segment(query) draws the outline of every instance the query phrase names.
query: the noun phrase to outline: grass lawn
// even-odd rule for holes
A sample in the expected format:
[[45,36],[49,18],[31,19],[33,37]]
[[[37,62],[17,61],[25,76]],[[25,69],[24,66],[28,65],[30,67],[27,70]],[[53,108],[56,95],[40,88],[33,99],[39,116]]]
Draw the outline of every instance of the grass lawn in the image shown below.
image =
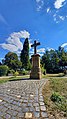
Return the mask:
[[46,85],[44,86],[43,91],[44,100],[47,108],[48,116],[49,114],[49,119],[67,119],[67,78],[65,77],[66,78],[62,77],[55,77],[57,76],[53,77],[53,74],[51,77],[47,76],[49,80],[48,81]]
[[8,81],[14,81],[21,80],[27,78],[29,78],[29,75],[25,75],[21,76],[15,76],[17,77],[14,76],[10,77],[8,76],[4,77],[0,77],[0,83],[4,83]]
[[60,73],[56,74],[49,74],[43,75],[43,78],[48,78],[55,77],[53,78],[57,77],[59,78],[60,77],[64,78],[62,77],[64,77],[64,73]]

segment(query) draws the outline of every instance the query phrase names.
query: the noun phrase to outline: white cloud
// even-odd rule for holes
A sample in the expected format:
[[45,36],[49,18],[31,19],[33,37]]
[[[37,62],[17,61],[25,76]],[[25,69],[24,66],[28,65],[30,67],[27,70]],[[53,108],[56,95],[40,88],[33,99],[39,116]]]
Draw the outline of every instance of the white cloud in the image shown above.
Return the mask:
[[21,38],[29,38],[30,37],[30,33],[28,31],[24,30],[24,31],[17,32],[13,32],[11,35],[12,38],[18,38],[16,37]]
[[54,5],[56,9],[60,9],[63,5],[63,3],[66,1],[64,0],[56,0],[54,4]]
[[[40,56],[44,56],[43,55],[45,52],[45,48],[41,48],[37,50],[37,52]],[[30,58],[31,56],[32,55],[34,54],[34,50],[33,48],[30,52]]]
[[58,20],[55,21],[57,25],[58,24],[61,22]]
[[56,21],[56,17],[55,16],[54,21]]
[[34,50],[31,50],[30,53],[30,55],[33,55],[34,54]]
[[5,58],[0,58],[0,60],[3,60]]
[[2,45],[1,43],[2,48],[5,49],[10,50],[8,51],[14,52],[18,51],[18,47],[14,45],[10,44],[3,43]]
[[[48,0],[47,5],[45,0],[35,0],[36,2],[37,11],[39,12],[40,11],[43,10],[44,12],[43,13],[46,11],[47,13],[50,13],[50,16],[52,16],[55,23],[60,23],[61,21],[64,21],[67,18],[67,13],[66,12],[64,13],[63,11],[61,16],[61,9],[60,8],[62,8],[63,6],[66,6],[67,2],[66,0],[54,0],[54,2],[52,2],[50,0]],[[51,7],[51,4],[52,4],[52,6],[54,6],[54,8],[53,7]],[[56,8],[54,9],[54,8]],[[65,9],[65,8],[64,8]],[[46,9],[46,10],[45,10]]]
[[54,15],[53,16],[54,20],[56,23],[60,23],[60,22],[65,20],[67,17],[66,18],[67,14],[67,13],[61,15],[61,13],[60,8],[67,4],[66,0],[55,0],[55,1],[54,5],[56,9]]
[[56,13],[52,16],[55,17],[56,17],[57,14]]
[[30,33],[25,30],[23,31],[20,32],[20,33],[23,38],[29,38],[30,37]]
[[65,16],[57,15],[56,12],[53,16],[55,22],[58,23],[61,21],[64,21],[66,17]]
[[37,11],[40,11],[42,7],[40,6],[38,6],[37,9]]
[[66,18],[64,16],[59,16],[59,17],[62,21]]
[[45,48],[41,48],[37,50],[37,53],[42,57],[43,56],[45,52]]
[[31,44],[29,41],[29,48],[31,49],[32,42]]
[[42,8],[44,4],[44,1],[42,0],[36,0],[37,6],[37,11],[40,11]]
[[54,50],[55,51],[53,48],[47,48],[48,51]]
[[18,37],[16,39],[16,37],[12,39],[10,36],[7,40],[7,43],[17,47],[19,50],[22,50],[23,46],[22,43]]
[[60,46],[63,47],[67,46],[67,43],[65,43]]
[[45,48],[41,48],[37,50],[37,53],[45,53]]
[[28,33],[25,29],[24,31],[17,32],[13,32],[13,33],[9,35],[11,36],[6,39],[6,43],[4,43],[0,44],[0,46],[4,49],[6,49],[10,51],[18,53],[19,52],[22,50],[23,46],[22,42],[19,40],[22,38],[29,38],[30,35],[29,32]]
[[40,53],[39,54],[41,58],[44,54]]
[[47,8],[47,14],[50,10],[50,8]]

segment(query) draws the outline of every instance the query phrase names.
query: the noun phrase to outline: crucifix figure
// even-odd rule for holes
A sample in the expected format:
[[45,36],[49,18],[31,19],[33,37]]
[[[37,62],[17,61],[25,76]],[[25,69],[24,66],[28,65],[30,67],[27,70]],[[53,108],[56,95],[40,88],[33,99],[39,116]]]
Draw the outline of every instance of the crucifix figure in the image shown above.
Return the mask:
[[34,54],[36,54],[37,53],[36,48],[39,44],[40,46],[40,42],[36,42],[36,40],[35,40],[33,45],[30,46],[33,47],[34,47]]

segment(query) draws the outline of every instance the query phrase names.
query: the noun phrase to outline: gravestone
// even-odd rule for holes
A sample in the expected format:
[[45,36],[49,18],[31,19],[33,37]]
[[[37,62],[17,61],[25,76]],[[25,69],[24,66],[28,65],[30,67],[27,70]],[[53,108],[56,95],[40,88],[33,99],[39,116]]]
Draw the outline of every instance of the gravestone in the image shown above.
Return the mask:
[[41,75],[40,62],[40,55],[38,54],[37,53],[36,47],[41,44],[40,43],[39,41],[38,44],[35,40],[33,45],[30,46],[33,47],[34,47],[34,55],[32,55],[32,67],[30,75],[31,80],[32,79],[41,79]]

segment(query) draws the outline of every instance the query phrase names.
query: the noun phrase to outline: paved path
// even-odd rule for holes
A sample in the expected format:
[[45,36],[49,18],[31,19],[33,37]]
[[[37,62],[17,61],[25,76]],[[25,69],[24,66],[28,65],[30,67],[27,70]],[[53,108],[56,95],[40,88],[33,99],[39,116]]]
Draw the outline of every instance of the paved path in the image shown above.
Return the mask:
[[42,93],[42,88],[43,86],[46,82],[46,80],[44,79],[40,80],[27,80],[13,81],[2,84],[0,84],[0,119],[48,119],[48,116],[46,111],[46,107],[45,107],[43,98]]

